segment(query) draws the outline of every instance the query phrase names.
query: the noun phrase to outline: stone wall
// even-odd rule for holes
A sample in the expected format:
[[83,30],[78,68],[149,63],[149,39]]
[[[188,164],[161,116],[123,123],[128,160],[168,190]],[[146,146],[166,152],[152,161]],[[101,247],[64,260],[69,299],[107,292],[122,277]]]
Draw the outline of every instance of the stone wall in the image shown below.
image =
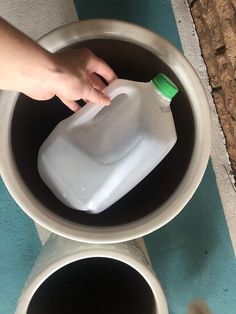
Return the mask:
[[225,134],[227,149],[230,159],[232,165],[233,173],[236,174],[236,0],[189,0],[190,8],[195,25],[198,34],[203,57],[205,61],[209,76],[210,84],[212,88],[213,97],[219,116],[220,123]]

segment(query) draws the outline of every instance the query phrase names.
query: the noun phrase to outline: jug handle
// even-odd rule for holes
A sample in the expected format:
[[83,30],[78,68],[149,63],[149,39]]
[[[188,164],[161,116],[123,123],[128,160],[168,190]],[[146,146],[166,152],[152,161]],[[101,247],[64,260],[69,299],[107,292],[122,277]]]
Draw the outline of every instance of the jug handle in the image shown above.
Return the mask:
[[[79,126],[86,123],[90,122],[104,107],[104,105],[97,104],[95,103],[89,102],[82,108],[74,114],[72,116],[72,126]],[[108,86],[103,90],[104,94],[108,95],[112,101],[115,97],[116,97],[121,94],[131,95],[134,91],[134,87],[130,85],[128,80],[118,79],[114,81]]]

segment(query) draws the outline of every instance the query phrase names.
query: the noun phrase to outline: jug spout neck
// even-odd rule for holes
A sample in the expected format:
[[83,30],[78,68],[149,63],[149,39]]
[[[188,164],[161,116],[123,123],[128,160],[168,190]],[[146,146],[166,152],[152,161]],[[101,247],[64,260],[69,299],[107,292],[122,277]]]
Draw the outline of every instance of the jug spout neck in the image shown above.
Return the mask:
[[158,91],[165,97],[167,97],[170,102],[173,98],[178,92],[178,88],[171,79],[164,74],[162,73],[158,73],[152,80],[152,81],[154,88]]

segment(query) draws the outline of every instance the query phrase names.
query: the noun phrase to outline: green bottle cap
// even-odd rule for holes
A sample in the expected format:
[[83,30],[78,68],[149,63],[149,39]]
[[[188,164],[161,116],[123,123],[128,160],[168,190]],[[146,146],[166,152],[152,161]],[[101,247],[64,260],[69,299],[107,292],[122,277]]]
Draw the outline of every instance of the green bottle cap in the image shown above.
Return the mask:
[[161,73],[160,73],[153,78],[152,81],[155,87],[159,91],[165,96],[171,100],[176,94],[177,94],[178,90],[177,86],[165,75]]

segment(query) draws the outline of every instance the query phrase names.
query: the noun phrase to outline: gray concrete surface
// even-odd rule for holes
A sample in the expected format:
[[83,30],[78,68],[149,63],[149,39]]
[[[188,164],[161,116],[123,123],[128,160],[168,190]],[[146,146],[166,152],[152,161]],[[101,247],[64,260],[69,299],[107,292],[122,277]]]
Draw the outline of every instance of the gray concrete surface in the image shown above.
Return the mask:
[[75,8],[73,0],[9,0],[0,0],[0,15],[16,27],[25,33],[32,38],[37,39],[46,33],[53,29],[58,27],[69,23],[78,20],[78,16]]
[[217,184],[221,199],[230,235],[235,254],[236,254],[236,191],[234,185],[234,180],[230,173],[230,169],[231,169],[225,143],[225,139],[221,128],[216,110],[211,93],[211,88],[209,84],[209,80],[204,61],[202,57],[198,39],[189,8],[187,0],[171,0],[182,45],[186,57],[195,69],[201,79],[207,95],[211,112],[212,124],[212,146],[211,155],[213,166],[215,172]]

